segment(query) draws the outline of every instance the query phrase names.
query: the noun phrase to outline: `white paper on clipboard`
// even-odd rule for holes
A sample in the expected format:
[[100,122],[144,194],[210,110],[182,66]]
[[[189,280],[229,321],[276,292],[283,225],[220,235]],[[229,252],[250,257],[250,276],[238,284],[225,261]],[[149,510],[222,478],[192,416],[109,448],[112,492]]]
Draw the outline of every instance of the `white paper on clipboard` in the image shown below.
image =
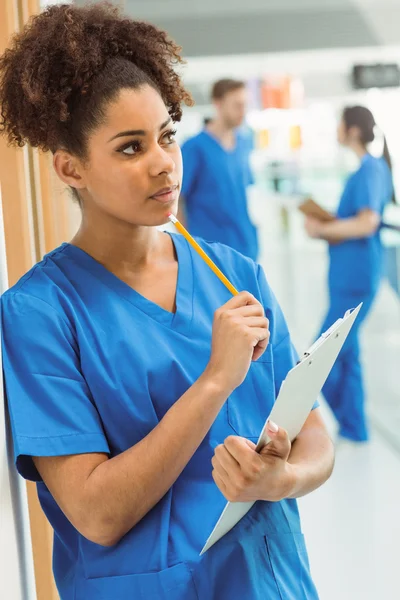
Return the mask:
[[[281,387],[278,397],[260,435],[257,446],[258,451],[270,441],[266,428],[267,421],[271,420],[287,431],[291,440],[295,438],[302,428],[318,396],[346,339],[361,308],[361,303],[356,309],[347,311],[345,315],[330,327],[309,349],[303,356],[298,364],[290,370]],[[201,555],[233,528],[246,514],[255,502],[238,502],[234,503],[228,502],[218,521],[201,552]]]

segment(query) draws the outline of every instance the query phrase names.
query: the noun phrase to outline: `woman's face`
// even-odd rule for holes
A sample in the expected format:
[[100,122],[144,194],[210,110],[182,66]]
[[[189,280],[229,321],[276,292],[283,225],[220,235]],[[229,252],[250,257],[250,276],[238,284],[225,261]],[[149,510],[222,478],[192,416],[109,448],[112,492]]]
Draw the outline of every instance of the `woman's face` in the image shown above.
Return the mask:
[[157,226],[166,223],[168,212],[176,212],[182,178],[182,158],[180,149],[175,140],[175,132],[174,127],[164,103],[158,92],[148,85],[136,90],[122,89],[117,99],[110,104],[106,110],[104,123],[95,130],[88,141],[88,162],[83,166],[82,179],[84,187],[79,190],[83,203],[83,212],[88,214],[92,212],[133,225]]
[[347,130],[345,123],[343,119],[341,119],[338,125],[337,132],[337,139],[339,143],[340,144],[346,146],[347,144],[348,133]]

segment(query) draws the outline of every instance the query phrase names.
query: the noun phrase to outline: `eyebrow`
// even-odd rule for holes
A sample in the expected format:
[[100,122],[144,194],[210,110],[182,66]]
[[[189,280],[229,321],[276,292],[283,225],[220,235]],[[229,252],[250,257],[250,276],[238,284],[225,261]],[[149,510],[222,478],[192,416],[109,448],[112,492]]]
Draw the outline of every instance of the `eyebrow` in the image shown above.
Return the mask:
[[[108,143],[119,137],[136,136],[145,136],[146,132],[143,130],[126,130],[128,131],[124,131],[120,132],[108,140]],[[159,131],[161,131],[173,120],[170,116],[165,122],[160,125]]]

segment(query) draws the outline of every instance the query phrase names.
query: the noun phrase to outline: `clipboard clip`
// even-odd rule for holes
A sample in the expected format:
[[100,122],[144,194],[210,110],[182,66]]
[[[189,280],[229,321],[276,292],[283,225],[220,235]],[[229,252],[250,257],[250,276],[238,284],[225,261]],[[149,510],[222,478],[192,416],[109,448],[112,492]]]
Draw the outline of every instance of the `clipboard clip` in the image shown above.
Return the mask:
[[339,324],[343,322],[343,318],[339,318],[335,323],[324,332],[321,335],[303,355],[298,364],[309,357],[325,340],[325,339],[329,337],[334,329],[336,329]]

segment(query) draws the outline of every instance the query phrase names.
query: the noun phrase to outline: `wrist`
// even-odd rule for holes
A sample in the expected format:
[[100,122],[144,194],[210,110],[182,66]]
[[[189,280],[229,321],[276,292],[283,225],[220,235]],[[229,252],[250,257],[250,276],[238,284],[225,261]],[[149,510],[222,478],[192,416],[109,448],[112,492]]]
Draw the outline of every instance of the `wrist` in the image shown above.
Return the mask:
[[225,401],[232,391],[223,380],[220,376],[207,367],[197,381],[197,384],[202,387],[202,391],[207,398],[219,400],[224,403]]
[[284,493],[283,498],[287,498],[292,499],[297,498],[301,485],[301,474],[298,466],[287,462],[286,465],[284,483]]
[[322,240],[326,240],[327,230],[326,232],[327,228],[326,224],[322,223],[321,223],[317,231],[317,238]]
[[213,390],[217,393],[225,394],[226,399],[236,388],[227,380],[228,379],[209,363],[203,373],[201,379]]

